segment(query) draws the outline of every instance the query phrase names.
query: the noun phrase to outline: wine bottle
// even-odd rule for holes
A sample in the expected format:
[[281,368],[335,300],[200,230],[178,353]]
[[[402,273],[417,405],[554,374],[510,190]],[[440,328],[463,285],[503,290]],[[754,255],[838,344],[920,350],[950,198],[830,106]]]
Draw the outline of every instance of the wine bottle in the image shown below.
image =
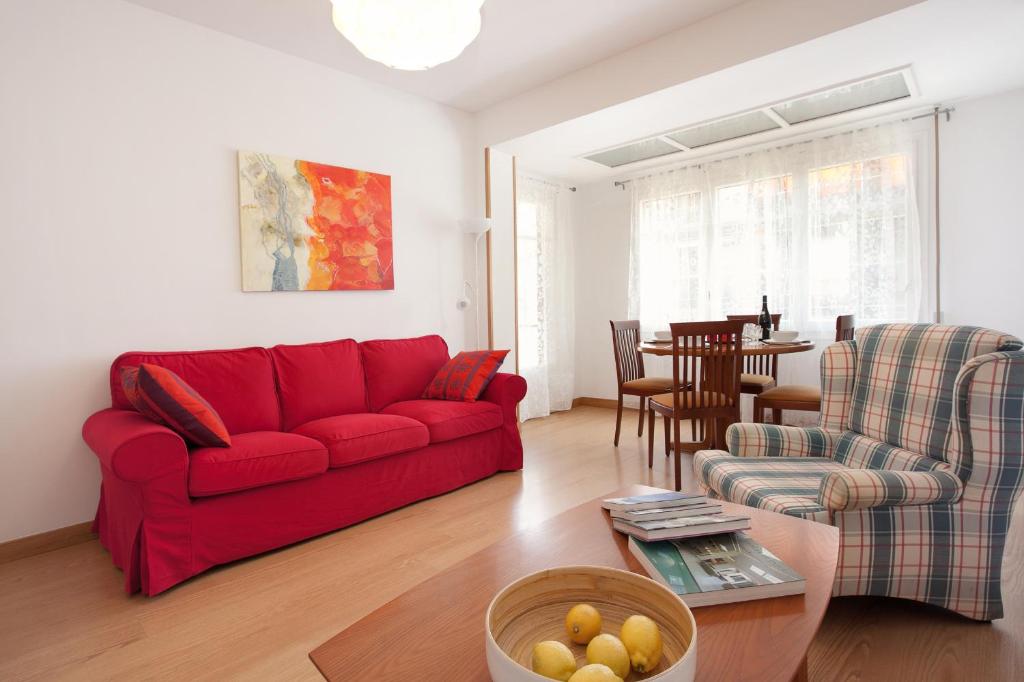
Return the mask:
[[772,321],[767,304],[767,295],[762,295],[762,308],[758,318],[758,324],[761,328],[761,341],[769,340],[771,336],[772,326]]

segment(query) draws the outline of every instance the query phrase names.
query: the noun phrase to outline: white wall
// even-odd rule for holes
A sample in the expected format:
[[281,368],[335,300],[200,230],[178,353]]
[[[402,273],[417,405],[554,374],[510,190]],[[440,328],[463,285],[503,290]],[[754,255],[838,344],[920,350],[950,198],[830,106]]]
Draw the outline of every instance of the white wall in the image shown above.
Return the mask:
[[576,355],[575,382],[577,396],[616,398],[617,386],[609,320],[626,319],[628,314],[629,245],[631,220],[631,195],[607,180],[578,187],[574,214],[575,240]]
[[1024,337],[1024,304],[1021,300],[1021,269],[1024,252],[1024,213],[1021,202],[1024,185],[1024,136],[1020,131],[1024,118],[1024,88],[1011,92],[959,103],[950,122],[940,124],[941,289],[943,322],[970,324],[990,327]]
[[[51,0],[47,2],[5,2],[0,9],[0,211],[4,258],[0,337],[0,541],[84,521],[94,514],[99,482],[98,464],[80,438],[80,426],[89,413],[109,405],[105,374],[113,357],[126,350],[232,347],[344,338],[390,337],[440,332],[455,350],[462,348],[467,323],[454,304],[462,290],[465,250],[472,241],[455,230],[457,219],[477,214],[479,152],[474,121],[466,114],[116,0]],[[393,184],[396,289],[392,292],[244,293],[240,292],[236,152],[240,147],[390,174]]]

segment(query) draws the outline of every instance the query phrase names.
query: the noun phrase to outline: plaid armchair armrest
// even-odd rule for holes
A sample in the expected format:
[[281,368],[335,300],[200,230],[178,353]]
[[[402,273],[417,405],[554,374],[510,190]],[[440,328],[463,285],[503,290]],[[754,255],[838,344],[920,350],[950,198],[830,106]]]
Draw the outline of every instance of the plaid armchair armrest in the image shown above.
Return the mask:
[[832,511],[840,511],[878,507],[920,505],[957,502],[963,491],[963,483],[957,476],[944,471],[905,471],[850,469],[851,470],[829,472],[822,480],[818,496],[819,504]]
[[834,449],[834,442],[838,435],[819,427],[811,427],[807,428],[755,423],[736,423],[729,426],[726,433],[726,445],[731,455],[745,457],[831,457]]

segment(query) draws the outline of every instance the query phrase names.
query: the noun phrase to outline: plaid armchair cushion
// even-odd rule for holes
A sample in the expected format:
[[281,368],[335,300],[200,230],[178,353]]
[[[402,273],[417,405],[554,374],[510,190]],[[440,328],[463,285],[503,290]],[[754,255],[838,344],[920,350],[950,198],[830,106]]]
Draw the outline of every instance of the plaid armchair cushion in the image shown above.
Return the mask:
[[790,427],[756,423],[737,423],[729,426],[726,435],[726,442],[729,452],[733,455],[741,457],[827,457],[832,455],[834,434],[824,429],[816,427],[810,428]]
[[844,471],[845,467],[823,457],[753,458],[737,458],[724,451],[707,450],[696,452],[694,459],[694,470],[698,483],[710,497],[725,499],[736,503],[825,523],[829,522],[829,511],[817,499],[824,477],[832,472]]
[[836,461],[850,468],[909,471],[951,470],[950,466],[943,461],[923,456],[853,432],[847,431],[837,438],[833,456]]
[[817,499],[822,506],[831,511],[840,511],[875,507],[921,505],[942,502],[956,502],[963,490],[962,480],[948,472],[894,471],[880,471],[860,469],[833,471],[823,477]]

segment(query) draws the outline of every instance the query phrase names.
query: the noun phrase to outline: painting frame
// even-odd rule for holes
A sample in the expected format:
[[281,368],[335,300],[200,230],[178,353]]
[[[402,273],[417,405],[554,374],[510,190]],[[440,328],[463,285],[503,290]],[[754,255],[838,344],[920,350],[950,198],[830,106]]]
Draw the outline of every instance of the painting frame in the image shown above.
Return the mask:
[[240,149],[237,153],[242,290],[248,292],[394,290],[394,257],[391,182],[390,175]]

